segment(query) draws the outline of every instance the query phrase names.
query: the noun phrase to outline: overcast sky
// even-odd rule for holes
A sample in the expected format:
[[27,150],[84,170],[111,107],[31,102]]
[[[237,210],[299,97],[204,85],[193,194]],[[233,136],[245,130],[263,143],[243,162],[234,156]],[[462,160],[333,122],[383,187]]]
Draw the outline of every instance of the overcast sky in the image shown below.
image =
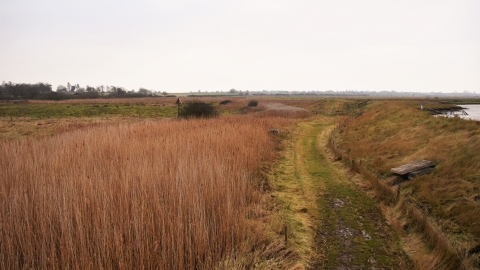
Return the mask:
[[57,84],[112,85],[137,90],[141,87],[158,91],[176,92],[205,91],[227,91],[232,88],[244,90],[391,90],[409,92],[480,92],[480,0],[295,0],[244,0],[240,1],[214,0],[189,1],[185,0],[135,0],[0,0],[0,81],[19,83],[49,82],[56,88]]

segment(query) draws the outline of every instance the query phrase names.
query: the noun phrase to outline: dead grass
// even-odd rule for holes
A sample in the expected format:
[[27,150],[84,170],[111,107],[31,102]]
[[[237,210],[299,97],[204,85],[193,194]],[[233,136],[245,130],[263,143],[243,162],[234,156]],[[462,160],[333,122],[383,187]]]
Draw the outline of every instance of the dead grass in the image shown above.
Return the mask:
[[279,212],[281,219],[277,221],[276,230],[280,236],[284,234],[285,226],[287,229],[287,238],[288,246],[290,246],[297,252],[299,257],[297,263],[302,266],[311,267],[317,261],[315,247],[315,231],[319,217],[316,205],[315,187],[312,180],[306,171],[305,164],[307,158],[302,147],[302,140],[298,139],[307,135],[309,130],[307,126],[300,123],[295,126],[291,137],[286,142],[285,148],[282,152],[282,159],[271,174],[273,190],[272,195],[276,206],[275,210]]
[[[458,264],[458,256],[462,249],[471,250],[480,243],[480,225],[478,217],[480,213],[480,205],[471,198],[480,191],[480,176],[478,172],[480,141],[480,122],[434,117],[419,109],[421,103],[432,108],[435,104],[425,104],[425,100],[421,102],[409,101],[377,101],[367,107],[363,114],[351,120],[344,119],[340,124],[340,128],[336,140],[337,145],[342,151],[343,158],[355,168],[355,162],[363,161],[363,174],[369,175],[374,179],[384,179],[390,176],[390,168],[420,159],[433,160],[437,165],[432,174],[423,176],[402,184],[402,194],[410,196],[416,208],[420,208],[425,213],[418,213],[404,206],[402,212],[414,223],[408,223],[408,228],[414,228],[415,233],[422,235],[431,244],[429,248],[433,257],[427,256],[436,269],[452,269],[453,265]],[[465,259],[469,267],[480,267],[479,255],[475,252],[470,252]],[[385,199],[389,197],[388,186],[382,187],[382,181],[373,184],[378,196]],[[441,231],[447,235],[443,241],[441,235],[435,231]],[[425,216],[433,218],[431,224],[425,221]],[[450,249],[447,242],[453,245],[455,250]],[[439,224],[440,228],[435,228],[435,223]]]
[[234,267],[242,268],[249,253],[263,247],[264,258],[276,254],[288,259],[289,251],[268,242],[261,227],[251,224],[261,210],[251,211],[253,206],[262,208],[262,179],[259,171],[262,165],[271,161],[275,155],[275,143],[268,134],[268,129],[286,126],[290,120],[281,118],[239,117],[226,117],[213,120],[146,120],[136,123],[102,124],[39,139],[29,138],[0,142],[0,166],[0,269],[61,269],[210,269],[226,258],[237,262]]
[[135,119],[123,117],[114,117],[104,118],[100,117],[68,118],[56,119],[58,118],[38,119],[25,117],[19,118],[0,117],[0,141],[10,141],[28,137],[29,138],[39,138],[52,136],[79,129],[89,128],[102,125],[133,122],[138,122],[140,119]]

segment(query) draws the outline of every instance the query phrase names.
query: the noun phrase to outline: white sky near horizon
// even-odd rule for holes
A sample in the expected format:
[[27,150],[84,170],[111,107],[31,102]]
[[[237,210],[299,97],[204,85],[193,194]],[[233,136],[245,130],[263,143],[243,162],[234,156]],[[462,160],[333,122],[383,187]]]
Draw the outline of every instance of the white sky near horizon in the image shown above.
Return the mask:
[[165,92],[227,91],[232,88],[244,90],[294,90],[299,91],[320,90],[356,90],[412,92],[480,92],[480,0],[363,0],[300,0],[296,1],[276,0],[245,0],[241,1],[199,0],[154,1],[150,0],[0,0],[0,81],[19,83],[47,82],[53,85],[79,84],[85,86],[114,85],[136,90],[140,87]]

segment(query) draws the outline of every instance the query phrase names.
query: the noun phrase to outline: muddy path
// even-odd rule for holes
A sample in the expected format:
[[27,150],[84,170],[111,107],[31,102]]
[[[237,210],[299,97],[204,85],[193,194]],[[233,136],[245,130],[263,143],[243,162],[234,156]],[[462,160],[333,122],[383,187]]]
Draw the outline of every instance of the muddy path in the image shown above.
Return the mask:
[[294,132],[290,146],[286,148],[285,158],[281,165],[276,179],[277,197],[288,203],[285,211],[291,230],[289,244],[298,250],[303,259],[303,265],[308,269],[413,269],[412,263],[400,247],[398,238],[385,220],[375,200],[365,193],[352,178],[357,176],[353,175],[339,162],[334,160],[327,147],[328,137],[333,127],[332,118],[317,118],[316,121],[299,123]]

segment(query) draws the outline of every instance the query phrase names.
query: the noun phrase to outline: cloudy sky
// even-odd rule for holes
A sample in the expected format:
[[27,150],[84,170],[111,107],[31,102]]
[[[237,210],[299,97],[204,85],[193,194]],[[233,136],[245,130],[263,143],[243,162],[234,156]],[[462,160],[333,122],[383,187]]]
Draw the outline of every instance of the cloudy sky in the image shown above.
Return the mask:
[[25,83],[47,82],[54,85],[79,84],[83,86],[114,85],[137,90],[141,87],[159,91],[175,92],[206,91],[227,91],[232,88],[244,90],[391,90],[409,92],[480,92],[480,0],[474,0],[280,0],[201,0],[197,1],[183,0],[0,0],[0,80]]

